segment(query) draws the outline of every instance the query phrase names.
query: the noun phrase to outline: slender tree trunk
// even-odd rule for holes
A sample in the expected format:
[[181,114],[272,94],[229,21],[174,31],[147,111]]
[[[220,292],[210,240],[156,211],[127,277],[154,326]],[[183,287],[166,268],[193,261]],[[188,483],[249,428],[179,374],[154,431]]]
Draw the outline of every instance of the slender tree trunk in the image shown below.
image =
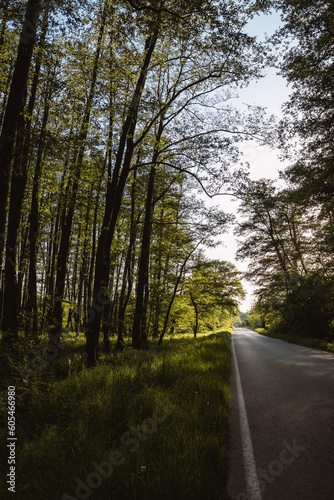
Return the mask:
[[181,266],[174,288],[171,300],[170,300],[166,314],[163,328],[159,338],[158,345],[161,345],[162,342],[167,328],[170,312],[175,298],[180,281],[186,265],[188,261],[191,256],[202,242],[202,240],[197,243],[197,244],[189,253]]
[[[98,301],[98,295],[102,292],[107,293],[107,285],[110,269],[110,251],[125,186],[130,170],[131,161],[134,149],[133,138],[136,126],[138,109],[140,104],[141,95],[145,85],[148,68],[155,46],[157,38],[157,33],[153,33],[148,36],[145,46],[145,51],[144,60],[134,93],[129,112],[122,129],[112,179],[108,184],[105,212],[104,217],[103,224],[98,243],[95,270],[95,277],[93,295],[93,301]],[[98,306],[87,331],[87,365],[91,367],[96,365],[98,349],[98,344],[101,319],[101,308]]]
[[104,162],[99,183],[97,188],[95,208],[94,209],[94,214],[92,230],[92,246],[90,262],[89,267],[88,281],[87,286],[87,307],[85,313],[85,329],[88,324],[87,322],[88,316],[88,309],[92,309],[92,290],[94,274],[94,267],[96,252],[96,245],[97,225],[97,221],[98,211],[100,203],[100,194],[102,182],[104,175],[105,170],[106,162]]
[[[8,16],[8,7],[9,1],[7,0],[5,1],[4,1],[2,9],[2,18],[0,32],[0,53],[4,42],[4,38]],[[1,123],[0,121],[0,125],[1,127]]]
[[70,295],[70,299],[75,302],[77,301],[77,297],[78,297],[77,293],[78,271],[79,261],[80,255],[81,233],[81,225],[79,225],[76,246],[73,261],[73,268],[72,272],[70,280],[68,276]]
[[153,323],[153,331],[152,338],[158,338],[159,334],[159,326],[162,300],[160,294],[161,285],[162,265],[162,238],[163,222],[164,210],[162,209],[160,214],[159,223],[158,249],[158,251],[156,266],[155,289],[153,305],[153,312],[154,316]]
[[18,269],[18,302],[21,313],[20,324],[25,306],[27,297],[27,284],[28,262],[28,257],[27,253],[28,249],[28,243],[29,229],[24,217],[21,217],[21,244],[19,260]]
[[194,336],[194,338],[196,338],[198,330],[199,318],[199,314],[197,305],[195,300],[192,294],[190,294],[190,296],[192,303],[194,307],[195,313],[195,324],[193,328]]
[[36,272],[37,254],[38,250],[37,245],[37,240],[39,229],[39,186],[42,167],[42,161],[44,146],[50,103],[50,95],[47,91],[45,99],[44,111],[41,130],[39,139],[36,163],[33,181],[32,196],[30,214],[29,241],[29,266],[28,289],[28,294],[26,312],[27,319],[26,324],[26,335],[32,330],[33,334],[38,334],[38,319],[37,296],[37,287]]
[[[5,233],[6,214],[6,210],[9,188],[11,169],[11,164],[13,157],[16,134],[20,115],[24,107],[28,75],[34,46],[36,37],[36,26],[41,4],[41,0],[28,0],[27,3],[25,19],[20,39],[16,61],[7,104],[2,126],[0,141],[0,236]],[[2,255],[4,243],[4,238],[0,238],[0,255]]]
[[19,300],[17,276],[16,272],[17,264],[17,239],[21,215],[21,210],[27,178],[27,164],[21,158],[25,127],[24,126],[25,118],[22,112],[18,124],[19,131],[16,144],[17,146],[15,153],[15,167],[12,174],[8,221],[5,262],[4,285],[4,304],[2,326],[4,336],[2,341],[7,342],[7,336],[9,343],[18,339],[18,326]]
[[[69,160],[69,151],[68,153],[65,162],[59,190],[59,199],[57,207],[55,221],[53,231],[51,225],[50,238],[50,257],[46,282],[46,291],[43,305],[42,324],[41,331],[44,332],[49,322],[49,317],[52,313],[53,307],[56,265],[56,263],[59,246],[61,220],[63,211],[64,199],[64,189],[66,172]],[[71,129],[69,138],[68,147],[70,148],[72,130]]]
[[137,231],[137,227],[138,221],[135,221],[135,202],[136,180],[136,170],[135,170],[132,184],[131,195],[131,206],[129,244],[125,260],[121,290],[119,302],[117,325],[117,332],[118,334],[116,346],[116,350],[123,350],[124,346],[124,337],[123,339],[125,314],[127,305],[130,298],[132,286],[132,266],[134,249]]
[[103,343],[103,348],[104,352],[110,352],[111,347],[110,343],[109,334],[113,331],[115,323],[114,317],[117,316],[118,300],[118,294],[119,272],[120,262],[117,266],[117,260],[112,265],[109,279],[111,283],[110,290],[110,296],[112,299],[109,303],[104,306],[102,313],[102,321]]
[[[84,239],[81,264],[79,275],[78,295],[77,304],[78,320],[78,324],[76,332],[77,336],[79,333],[79,327],[81,324],[83,306],[82,308],[83,295],[85,288],[84,284],[85,282],[85,277],[87,273],[88,252],[89,230],[89,226],[91,206],[91,202],[93,194],[93,187],[92,185],[88,196],[86,213],[85,224]],[[84,303],[85,305],[85,298]]]
[[[163,129],[163,117],[161,117],[157,134],[155,140],[155,148],[152,159],[152,165],[150,170],[145,208],[145,213],[141,249],[136,296],[136,302],[133,325],[132,332],[132,346],[135,348],[147,347],[147,336],[146,325],[148,290],[148,282],[149,260],[150,247],[152,228],[153,204],[154,186],[156,169],[156,165],[159,155],[159,145]],[[143,299],[146,294],[146,301]]]

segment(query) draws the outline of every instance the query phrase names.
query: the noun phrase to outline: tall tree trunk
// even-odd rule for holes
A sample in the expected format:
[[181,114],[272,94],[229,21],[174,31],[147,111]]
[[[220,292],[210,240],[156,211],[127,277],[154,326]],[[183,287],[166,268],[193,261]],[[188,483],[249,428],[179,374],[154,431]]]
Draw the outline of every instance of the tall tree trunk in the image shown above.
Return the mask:
[[[3,2],[2,13],[2,18],[0,32],[0,51],[1,51],[3,43],[4,43],[4,38],[6,27],[8,16],[8,5],[9,1],[7,0]],[[1,126],[1,121],[0,124]]]
[[4,285],[4,302],[2,326],[3,334],[3,341],[10,344],[14,341],[18,339],[18,328],[19,298],[17,276],[16,270],[17,266],[17,239],[21,216],[21,210],[27,178],[27,164],[22,160],[21,156],[24,139],[25,125],[24,127],[25,118],[22,112],[18,124],[18,130],[14,163],[15,165],[12,173],[7,234],[5,262]]
[[81,234],[81,224],[79,224],[75,252],[74,250],[73,266],[72,270],[71,279],[68,278],[69,284],[70,296],[70,300],[76,302],[78,296],[77,292],[78,272],[80,254]]
[[124,337],[123,339],[124,327],[125,313],[128,302],[130,298],[132,286],[132,266],[134,249],[137,231],[137,227],[138,221],[135,220],[135,202],[136,180],[136,169],[134,173],[131,192],[131,211],[130,220],[129,243],[124,266],[121,291],[120,294],[117,323],[117,334],[118,334],[116,346],[116,350],[123,350],[124,346]]
[[150,247],[152,227],[153,205],[154,186],[156,169],[156,165],[159,155],[159,145],[163,129],[163,117],[161,117],[155,140],[155,147],[152,159],[152,165],[150,170],[145,207],[145,214],[142,238],[137,287],[136,296],[136,302],[133,325],[132,332],[132,346],[135,348],[147,347],[147,333],[146,329],[147,301],[144,300],[144,295],[148,296],[148,282],[149,260]]
[[159,334],[159,326],[162,300],[160,294],[161,285],[162,265],[162,241],[163,221],[164,211],[165,210],[161,209],[159,220],[158,248],[158,252],[156,266],[156,273],[154,281],[155,281],[153,302],[152,306],[153,310],[152,312],[153,316],[153,330],[152,337],[157,338]]
[[[24,107],[27,84],[32,55],[36,37],[36,26],[41,4],[41,0],[28,0],[27,3],[25,19],[18,47],[18,51],[6,109],[3,121],[0,139],[0,235],[5,234],[6,210],[9,188],[11,169],[11,164],[13,157],[16,134],[20,115]],[[2,255],[4,244],[4,238],[0,238],[0,257]]]
[[48,5],[43,17],[43,19],[41,35],[31,89],[27,115],[25,117],[22,110],[18,123],[14,163],[11,184],[11,189],[9,211],[8,231],[6,253],[4,299],[4,308],[3,329],[6,335],[6,331],[12,331],[15,339],[18,325],[18,315],[20,306],[19,299],[21,291],[16,280],[16,272],[15,268],[16,258],[17,236],[20,220],[22,206],[27,180],[28,161],[30,146],[30,135],[31,123],[41,66],[42,52],[45,42],[48,20]]
[[[69,150],[68,148],[68,153],[65,159],[64,167],[59,189],[59,200],[57,206],[53,231],[51,225],[50,238],[50,257],[47,270],[46,285],[46,289],[43,304],[42,322],[41,331],[44,332],[49,322],[49,314],[51,314],[53,309],[54,289],[55,281],[56,263],[59,245],[61,226],[61,221],[65,196],[64,189],[66,173],[69,160]],[[72,128],[69,136],[68,147],[70,148],[72,132]]]
[[81,324],[83,306],[82,308],[82,302],[84,290],[85,277],[87,273],[88,253],[89,230],[89,226],[91,206],[91,202],[93,194],[93,185],[89,191],[87,203],[85,222],[84,239],[81,263],[79,275],[78,293],[77,304],[77,309],[78,319],[76,327],[76,334],[79,335],[79,328]]
[[[157,38],[157,32],[148,35],[145,45],[144,59],[129,110],[129,113],[123,125],[112,177],[111,182],[108,183],[105,212],[103,223],[99,239],[96,258],[94,288],[93,293],[93,300],[97,305],[98,295],[102,292],[107,293],[107,287],[110,269],[110,251],[125,186],[129,173],[134,147],[133,137],[136,127],[138,110],[140,103],[142,93],[145,85],[148,68],[155,46]],[[101,307],[97,306],[92,320],[89,325],[87,332],[87,365],[90,367],[96,365],[98,350],[98,344],[101,320]]]
[[87,284],[87,297],[85,313],[85,321],[84,319],[85,328],[87,327],[88,315],[88,310],[92,308],[92,290],[94,274],[94,266],[96,254],[96,245],[97,227],[97,223],[98,211],[100,204],[100,195],[106,164],[106,162],[104,162],[97,188],[96,197],[96,201],[94,210],[94,214],[92,230],[92,245],[91,256],[89,266],[89,270]]
[[37,260],[37,240],[39,229],[39,186],[42,167],[42,160],[50,105],[50,92],[47,91],[45,97],[44,110],[41,130],[38,144],[38,148],[33,183],[30,214],[29,229],[29,265],[28,288],[28,294],[26,310],[26,336],[32,330],[33,334],[38,334],[38,319],[37,296],[36,264]]
[[20,305],[20,309],[21,313],[23,312],[25,305],[27,297],[27,282],[28,262],[27,257],[29,229],[24,216],[21,213],[21,247],[19,252],[18,263],[18,279],[17,277],[18,285],[18,304]]

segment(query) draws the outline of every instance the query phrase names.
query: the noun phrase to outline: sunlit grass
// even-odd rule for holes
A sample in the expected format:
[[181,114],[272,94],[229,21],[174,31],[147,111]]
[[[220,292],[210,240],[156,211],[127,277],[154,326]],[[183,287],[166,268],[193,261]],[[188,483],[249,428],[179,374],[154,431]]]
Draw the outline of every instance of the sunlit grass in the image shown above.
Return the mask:
[[[78,359],[82,345],[76,338],[66,352],[50,363],[25,389],[26,398],[18,408],[17,433],[18,437],[17,498],[28,500],[61,499],[63,494],[68,493],[62,498],[83,498],[84,489],[76,491],[78,478],[87,485],[87,478],[96,471],[92,463],[108,462],[112,450],[119,452],[123,463],[116,465],[110,477],[101,478],[101,485],[86,491],[86,498],[109,500],[174,499],[227,499],[228,433],[229,411],[230,332],[219,331],[211,334],[199,334],[195,340],[190,333],[165,339],[160,347],[152,345],[148,351],[135,351],[130,348],[121,353],[105,355],[98,367],[87,371]],[[43,385],[43,378],[47,375],[54,382]],[[171,405],[163,414],[163,404]],[[165,415],[159,421],[154,418],[158,415]],[[69,363],[76,355],[77,361]]]

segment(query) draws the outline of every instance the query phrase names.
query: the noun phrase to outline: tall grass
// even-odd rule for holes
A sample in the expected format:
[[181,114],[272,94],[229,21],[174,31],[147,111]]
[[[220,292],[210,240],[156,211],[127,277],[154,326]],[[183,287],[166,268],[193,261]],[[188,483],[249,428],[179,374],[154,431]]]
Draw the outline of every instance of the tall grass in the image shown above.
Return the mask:
[[[75,370],[65,379],[65,366],[72,365],[64,355],[47,366],[52,383],[39,385],[32,380],[27,389],[26,403],[19,405],[17,424],[17,492],[14,498],[22,500],[68,499],[135,500],[153,499],[166,500],[219,500],[228,499],[227,488],[230,350],[230,332],[219,331],[211,334],[199,334],[197,339],[182,334],[166,340],[160,347],[153,346],[147,351],[135,351],[129,348],[123,352],[106,356],[97,368],[86,371],[77,358]],[[113,471],[106,477],[95,469],[103,462],[110,462],[114,456]],[[102,470],[111,471],[105,463]],[[58,366],[57,373],[51,372]]]

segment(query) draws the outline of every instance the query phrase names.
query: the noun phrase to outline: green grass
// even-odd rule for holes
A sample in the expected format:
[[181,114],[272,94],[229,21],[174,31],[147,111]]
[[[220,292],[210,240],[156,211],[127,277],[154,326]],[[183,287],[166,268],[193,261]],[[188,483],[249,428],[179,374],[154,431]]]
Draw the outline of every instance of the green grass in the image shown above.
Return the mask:
[[299,345],[328,352],[334,353],[334,343],[330,343],[324,340],[313,338],[305,338],[295,335],[276,333],[269,332],[262,328],[255,329],[256,332],[269,337],[278,339],[282,340]]
[[[227,492],[229,418],[230,332],[218,331],[210,334],[201,334],[195,339],[190,335],[177,335],[164,341],[160,347],[152,345],[148,351],[135,351],[130,348],[121,353],[106,356],[98,367],[90,370],[84,369],[79,339],[69,343],[64,354],[49,363],[41,373],[31,378],[26,386],[18,381],[17,436],[17,491],[15,498],[21,500],[42,500],[86,498],[106,500],[142,500],[147,499],[174,500],[223,500],[229,498]],[[113,471],[106,479],[98,475],[92,463],[110,462],[110,453],[115,450]],[[98,487],[76,493],[76,477],[87,484],[87,480],[97,481]],[[166,402],[169,406],[166,411],[161,409]],[[5,428],[0,437],[5,442]],[[0,492],[0,497],[6,498],[5,492]]]

